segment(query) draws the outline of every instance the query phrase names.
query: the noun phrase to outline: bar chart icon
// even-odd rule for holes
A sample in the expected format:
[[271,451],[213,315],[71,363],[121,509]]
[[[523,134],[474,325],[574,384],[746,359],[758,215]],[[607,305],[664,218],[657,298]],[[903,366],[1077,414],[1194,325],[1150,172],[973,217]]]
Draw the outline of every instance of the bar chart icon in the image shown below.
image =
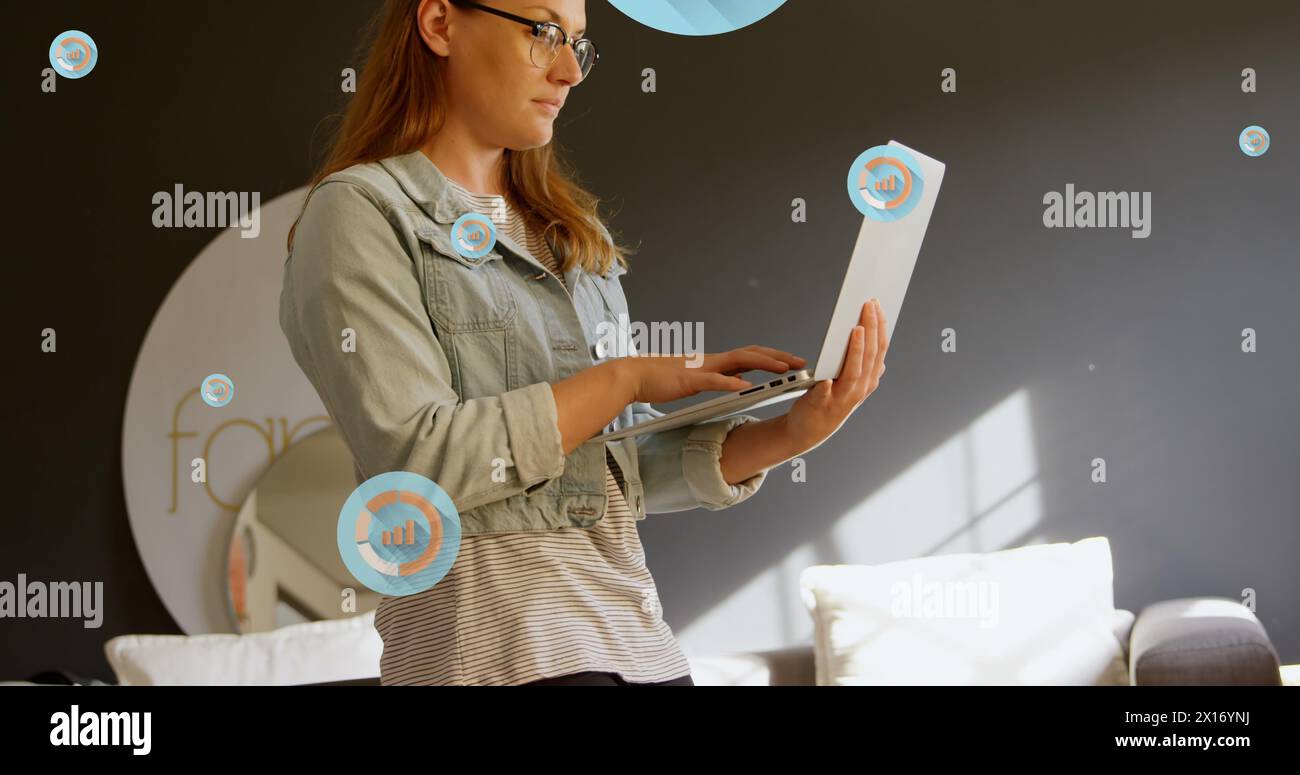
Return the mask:
[[907,215],[923,197],[924,177],[914,157],[900,144],[891,141],[889,145],[874,146],[861,153],[850,166],[847,182],[849,197],[854,206],[869,219],[885,222],[894,221]]
[[[424,494],[415,491],[394,489],[380,492],[358,509],[354,524],[354,540],[361,558],[373,569],[390,576],[410,576],[421,572],[432,563],[437,556],[443,540],[444,526],[439,511]],[[427,539],[418,542],[415,519],[407,517],[403,522],[379,533],[379,546],[396,547],[415,547],[416,551],[397,550],[387,552],[382,557],[371,543],[370,531],[373,523],[383,524],[378,515],[400,505],[417,509],[422,513],[429,532]]]
[[415,520],[409,518],[404,525],[399,525],[390,530],[381,532],[381,541],[382,545],[414,545],[416,533],[415,524]]
[[453,565],[459,550],[461,531],[459,514],[451,497],[433,481],[414,472],[392,471],[373,476],[357,487],[344,503],[339,516],[336,534],[341,558],[352,576],[372,590],[384,595],[411,595],[427,590],[443,578]]

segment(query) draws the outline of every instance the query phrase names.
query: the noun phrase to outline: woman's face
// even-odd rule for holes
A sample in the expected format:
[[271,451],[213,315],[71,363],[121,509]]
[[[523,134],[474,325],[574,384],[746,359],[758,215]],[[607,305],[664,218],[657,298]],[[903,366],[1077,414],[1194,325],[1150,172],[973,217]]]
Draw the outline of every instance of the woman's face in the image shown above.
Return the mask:
[[[552,139],[554,121],[572,89],[583,77],[572,46],[562,45],[549,67],[536,67],[531,60],[532,30],[528,26],[479,9],[454,6],[445,0],[425,0],[420,6],[420,28],[426,42],[435,53],[446,57],[444,75],[448,90],[449,108],[458,122],[470,127],[484,144],[518,150],[544,145]],[[574,40],[583,36],[586,28],[585,0],[484,0],[485,5],[532,20],[557,22]],[[555,107],[547,106],[543,101],[554,101]]]

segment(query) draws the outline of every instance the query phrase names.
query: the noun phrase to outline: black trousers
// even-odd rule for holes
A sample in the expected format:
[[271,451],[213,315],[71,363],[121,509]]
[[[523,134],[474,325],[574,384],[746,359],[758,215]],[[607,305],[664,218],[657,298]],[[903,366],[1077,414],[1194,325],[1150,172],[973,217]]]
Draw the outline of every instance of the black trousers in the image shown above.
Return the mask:
[[618,673],[589,671],[584,672],[542,679],[521,684],[525,686],[548,685],[614,686],[695,686],[689,673],[667,681],[638,683],[625,681]]

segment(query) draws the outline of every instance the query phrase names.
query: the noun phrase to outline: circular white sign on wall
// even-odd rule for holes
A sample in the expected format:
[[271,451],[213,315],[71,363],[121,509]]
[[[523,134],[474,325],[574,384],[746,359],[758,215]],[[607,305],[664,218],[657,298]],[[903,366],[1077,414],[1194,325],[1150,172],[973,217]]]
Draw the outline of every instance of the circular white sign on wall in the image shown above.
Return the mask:
[[[172,617],[187,634],[236,631],[228,609],[225,580],[226,552],[237,510],[262,473],[289,445],[331,424],[315,391],[292,357],[278,320],[286,237],[308,190],[301,187],[260,207],[260,235],[246,240],[237,227],[223,230],[186,268],[155,315],[138,356],[127,395],[122,444],[125,496],[132,532],[149,577]],[[223,406],[211,406],[200,396],[201,381],[213,373],[227,375],[233,384],[233,399]],[[207,481],[196,481],[194,459],[203,459]]]

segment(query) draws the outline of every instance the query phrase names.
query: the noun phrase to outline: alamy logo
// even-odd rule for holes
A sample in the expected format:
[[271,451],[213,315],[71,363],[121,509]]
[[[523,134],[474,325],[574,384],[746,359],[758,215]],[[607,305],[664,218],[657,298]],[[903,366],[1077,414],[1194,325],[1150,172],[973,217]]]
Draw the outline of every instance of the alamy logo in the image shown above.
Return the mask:
[[619,313],[618,322],[604,321],[597,323],[596,332],[595,354],[599,359],[612,358],[636,357],[648,350],[650,356],[686,356],[685,366],[689,368],[699,368],[704,361],[703,341],[703,322],[654,321],[649,324],[639,321],[632,322],[626,313]]
[[28,582],[25,574],[19,572],[16,585],[8,581],[0,581],[0,618],[83,618],[83,628],[100,628],[103,618],[102,602],[103,596],[103,582]]
[[256,238],[260,233],[260,192],[212,192],[184,191],[182,184],[176,183],[173,191],[157,191],[150,201],[156,206],[151,220],[156,228],[192,228],[240,226],[242,238]]
[[1075,192],[1074,183],[1067,183],[1064,195],[1056,191],[1049,191],[1044,194],[1042,202],[1047,206],[1043,214],[1043,225],[1048,228],[1101,228],[1116,227],[1132,229],[1131,238],[1147,238],[1151,233],[1151,192]]
[[966,619],[977,619],[982,628],[990,628],[997,625],[999,618],[999,589],[996,581],[976,580],[959,581],[949,580],[926,580],[921,573],[914,573],[911,582],[895,581],[891,587],[891,614],[897,618]]
[[52,726],[49,739],[52,746],[131,746],[133,755],[148,755],[151,750],[151,712],[79,712],[79,705],[72,705],[69,713],[55,712],[50,719]]

